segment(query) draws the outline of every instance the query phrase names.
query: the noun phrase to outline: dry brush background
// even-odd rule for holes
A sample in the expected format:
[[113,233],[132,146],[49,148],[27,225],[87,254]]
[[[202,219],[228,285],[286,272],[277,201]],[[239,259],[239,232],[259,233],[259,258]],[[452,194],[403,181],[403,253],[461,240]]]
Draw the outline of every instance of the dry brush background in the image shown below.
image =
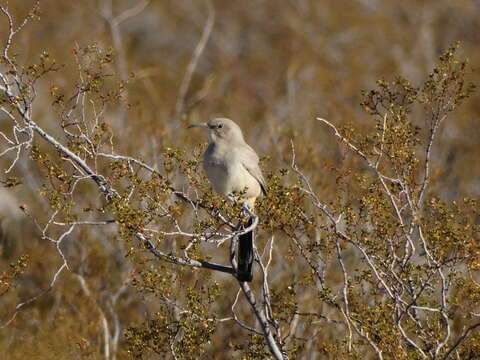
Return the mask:
[[[399,74],[420,88],[447,49],[459,40],[458,59],[468,58],[466,81],[479,84],[480,49],[480,2],[476,0],[382,1],[378,0],[290,1],[97,0],[73,1],[42,0],[39,13],[15,37],[10,50],[19,66],[37,63],[53,67],[35,82],[36,95],[32,105],[34,122],[62,142],[65,137],[62,118],[70,107],[76,116],[92,119],[91,137],[105,153],[113,152],[137,158],[167,176],[171,185],[208,204],[222,202],[211,194],[197,162],[206,139],[186,130],[187,124],[205,121],[219,114],[233,119],[244,129],[247,140],[263,158],[262,166],[273,190],[260,207],[259,250],[269,267],[270,294],[264,295],[259,267],[252,290],[271,303],[272,329],[284,336],[282,345],[292,359],[363,358],[409,359],[453,357],[474,359],[480,351],[478,327],[468,332],[468,343],[448,352],[478,314],[479,288],[478,207],[474,200],[480,195],[480,97],[475,93],[439,127],[432,152],[428,198],[431,217],[422,223],[436,240],[435,229],[451,218],[453,227],[439,231],[457,240],[464,234],[462,259],[456,264],[452,282],[471,274],[471,281],[456,285],[448,314],[452,336],[439,350],[412,328],[424,318],[405,326],[417,346],[406,343],[383,317],[392,309],[380,306],[368,317],[374,324],[356,314],[342,316],[342,263],[335,263],[336,250],[341,252],[352,274],[352,312],[385,303],[385,288],[369,278],[366,262],[348,247],[344,232],[362,236],[373,228],[360,209],[366,202],[379,212],[392,210],[380,201],[382,191],[370,185],[370,168],[351,152],[318,117],[324,118],[355,139],[376,129],[371,115],[362,108],[362,91],[376,88],[378,78],[393,82]],[[99,160],[99,169],[111,175],[110,183],[129,192],[129,180],[141,194],[126,207],[119,201],[107,205],[92,183],[80,183],[70,205],[53,190],[70,171],[54,148],[40,138],[22,151],[12,170],[0,176],[5,186],[0,193],[0,348],[5,359],[195,358],[214,359],[271,357],[262,334],[249,332],[246,325],[259,328],[248,301],[237,294],[238,282],[228,275],[161,262],[132,239],[131,226],[121,221],[140,222],[138,210],[150,195],[178,224],[163,218],[157,225],[160,230],[175,227],[197,234],[216,225],[199,210],[192,210],[170,198],[161,179],[151,179],[129,162]],[[181,236],[163,236],[157,238],[164,252],[191,250],[190,256],[228,265],[228,245],[191,244]],[[75,228],[58,242],[65,230],[45,229],[56,210],[63,216],[55,221],[67,226],[74,215],[107,223]],[[82,68],[85,83],[102,88],[85,104],[71,105]],[[18,24],[31,11],[34,1],[1,1]],[[306,259],[313,259],[317,251],[326,257],[318,263],[335,298],[319,286]],[[341,227],[327,229],[328,214],[318,212],[318,199],[343,216]],[[423,124],[421,105],[414,103],[409,115],[413,124]],[[11,151],[0,157],[0,168],[8,171],[17,152]],[[9,35],[8,18],[3,16],[0,23],[0,41],[3,45]],[[0,115],[0,131],[9,135],[8,116]],[[442,320],[435,319],[440,325],[424,331],[442,335]],[[437,259],[456,249],[441,245]],[[318,198],[300,193],[310,185]],[[376,252],[373,244],[357,240],[370,251]],[[385,220],[386,233],[398,226]],[[94,103],[106,103],[100,115]],[[416,222],[414,209],[405,221]],[[232,304],[241,322],[232,319]],[[470,318],[457,312],[463,305]],[[157,216],[163,210],[148,204]],[[456,209],[456,202],[466,203],[465,208]],[[318,244],[322,238],[333,246]],[[58,272],[65,260],[69,267]],[[302,224],[302,216],[313,218]]]

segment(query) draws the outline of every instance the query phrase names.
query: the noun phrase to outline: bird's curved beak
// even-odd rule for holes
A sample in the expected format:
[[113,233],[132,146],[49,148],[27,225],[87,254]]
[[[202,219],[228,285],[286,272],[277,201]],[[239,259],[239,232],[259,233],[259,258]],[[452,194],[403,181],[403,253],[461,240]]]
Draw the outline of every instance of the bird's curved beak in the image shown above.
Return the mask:
[[208,124],[206,123],[200,123],[196,124],[192,124],[188,126],[188,129],[195,128],[193,127],[198,127],[209,128]]

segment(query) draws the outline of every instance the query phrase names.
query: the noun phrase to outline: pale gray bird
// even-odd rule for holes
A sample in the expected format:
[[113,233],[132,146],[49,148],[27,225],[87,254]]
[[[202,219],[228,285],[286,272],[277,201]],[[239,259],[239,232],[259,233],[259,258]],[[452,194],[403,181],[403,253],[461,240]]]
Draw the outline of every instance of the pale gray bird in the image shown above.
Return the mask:
[[[205,123],[199,124],[194,124],[188,127],[202,127],[208,129],[209,144],[203,155],[203,168],[214,190],[218,193],[231,199],[233,193],[242,194],[240,201],[246,201],[250,209],[254,209],[255,201],[262,193],[266,194],[266,188],[265,181],[259,166],[259,159],[256,153],[245,141],[240,127],[230,119],[222,118],[216,118]],[[253,249],[253,231],[239,237],[238,264],[237,278],[241,281],[252,281]],[[251,219],[246,226],[251,225]]]

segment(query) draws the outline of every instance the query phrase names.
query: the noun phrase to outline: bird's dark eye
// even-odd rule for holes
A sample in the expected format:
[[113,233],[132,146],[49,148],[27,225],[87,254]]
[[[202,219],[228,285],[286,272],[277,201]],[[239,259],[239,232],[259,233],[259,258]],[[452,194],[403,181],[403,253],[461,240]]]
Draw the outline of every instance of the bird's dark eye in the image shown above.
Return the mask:
[[218,126],[217,124],[217,128],[222,128],[223,126],[223,124],[219,124]]

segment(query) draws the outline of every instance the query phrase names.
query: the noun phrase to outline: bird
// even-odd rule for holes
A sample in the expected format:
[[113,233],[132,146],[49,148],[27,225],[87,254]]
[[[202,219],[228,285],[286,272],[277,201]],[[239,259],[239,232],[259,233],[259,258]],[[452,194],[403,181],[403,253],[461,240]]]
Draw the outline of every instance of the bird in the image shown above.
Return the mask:
[[[256,200],[261,194],[267,195],[266,183],[259,165],[259,158],[256,152],[245,141],[241,128],[232,120],[225,118],[215,118],[205,123],[193,124],[188,128],[201,127],[208,130],[209,143],[203,155],[203,168],[214,190],[221,195],[233,200],[235,194],[240,194],[240,201],[245,202],[253,212]],[[237,275],[237,280],[250,282],[253,278],[253,247],[254,235],[253,230],[239,236]],[[246,228],[252,224],[252,217],[244,226]]]

